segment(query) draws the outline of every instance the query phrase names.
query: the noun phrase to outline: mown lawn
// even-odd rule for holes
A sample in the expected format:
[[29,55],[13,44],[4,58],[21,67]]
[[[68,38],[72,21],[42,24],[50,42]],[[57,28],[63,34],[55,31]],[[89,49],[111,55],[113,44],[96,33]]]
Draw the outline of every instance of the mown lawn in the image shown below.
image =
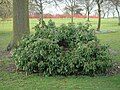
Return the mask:
[[[120,90],[120,75],[108,76],[98,76],[94,77],[82,76],[77,77],[75,76],[64,77],[60,76],[52,77],[44,77],[36,75],[32,75],[26,76],[24,74],[12,73],[9,72],[5,69],[7,66],[8,65],[13,62],[13,61],[3,56],[3,58],[1,55],[0,60],[2,60],[4,62],[2,66],[0,66],[0,68],[5,68],[1,70],[0,71],[0,90]],[[108,44],[114,53],[112,56],[113,57],[113,61],[118,62],[120,62],[120,26],[117,25],[117,19],[103,19],[102,22],[102,30],[114,30],[118,31],[114,33],[102,34],[97,34],[98,38],[100,39],[102,44]],[[4,22],[0,22],[0,51],[6,50],[5,49],[6,47],[9,42],[12,38],[12,21],[6,21]],[[67,19],[54,19],[52,20],[56,22],[56,25],[59,25],[63,23],[67,23],[71,20]],[[97,23],[97,19],[91,19],[92,28],[94,28],[95,30]],[[37,20],[34,19],[30,20],[30,26],[31,28],[35,25],[37,24]],[[85,22],[85,19],[75,19],[75,21],[76,23],[81,22]],[[32,34],[35,31],[31,29]],[[48,19],[44,20],[47,21],[48,21]],[[1,61],[0,63],[1,65]]]
[[103,76],[99,77],[91,77],[83,76],[77,77],[73,76],[67,77],[59,77],[61,76],[53,77],[41,77],[36,75],[26,76],[25,76],[21,74],[12,73],[14,74],[6,73],[5,72],[2,74],[0,74],[0,76],[3,75],[4,75],[2,80],[0,80],[0,90],[120,90],[120,75],[119,75],[108,77]]

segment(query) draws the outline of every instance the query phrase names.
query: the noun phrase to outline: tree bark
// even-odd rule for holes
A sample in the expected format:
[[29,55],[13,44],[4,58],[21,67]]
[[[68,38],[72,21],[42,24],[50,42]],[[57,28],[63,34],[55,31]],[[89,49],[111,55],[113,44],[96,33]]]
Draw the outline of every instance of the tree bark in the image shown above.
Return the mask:
[[44,17],[43,12],[43,5],[42,0],[37,1],[39,0],[35,0],[36,5],[39,7],[40,18],[39,19],[39,26],[40,24],[42,28],[43,26]]
[[88,6],[87,8],[87,20],[89,23],[90,19],[90,11]]
[[106,14],[106,12],[103,12],[103,17],[101,18],[105,18]]
[[29,23],[29,13],[28,8],[29,0],[13,0],[13,41],[10,42],[7,48],[7,49],[11,50],[13,47],[18,46],[19,42],[24,35],[29,35],[30,34]]
[[71,23],[75,22],[74,21],[73,16],[74,18],[74,0],[72,0],[71,5]]
[[115,12],[112,12],[112,15],[114,19],[115,17]]
[[73,12],[73,8],[72,7],[71,14],[71,23],[75,22],[74,21],[73,16],[74,16]]
[[99,19],[98,20],[98,24],[97,31],[100,31],[101,25],[101,7],[99,3],[98,5],[98,15]]
[[116,5],[116,10],[118,14],[118,25],[120,25],[120,13],[118,7]]
[[30,34],[29,25],[29,15],[28,6],[29,2],[28,1],[30,0],[13,0],[13,41],[16,45],[24,35],[26,35]]
[[41,24],[43,28],[43,20],[44,22],[43,17],[44,19],[43,13],[43,9],[42,0],[40,0],[40,4],[41,8],[40,6],[41,14]]

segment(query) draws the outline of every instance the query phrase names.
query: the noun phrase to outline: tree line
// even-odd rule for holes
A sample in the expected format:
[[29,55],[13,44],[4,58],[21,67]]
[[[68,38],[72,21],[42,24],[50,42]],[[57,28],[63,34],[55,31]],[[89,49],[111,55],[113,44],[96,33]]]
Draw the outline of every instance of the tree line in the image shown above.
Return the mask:
[[[69,13],[71,16],[71,23],[75,22],[73,17],[75,13],[79,13],[83,10],[87,11],[86,12],[87,17],[87,21],[90,21],[90,17],[89,17],[91,13],[92,13],[96,6],[97,10],[96,11],[99,17],[98,21],[98,25],[97,29],[98,31],[100,30],[102,14],[103,14],[104,17],[107,13],[109,15],[110,12],[112,12],[114,17],[116,11],[118,15],[118,25],[120,25],[120,0],[0,0],[0,18],[5,18],[12,15],[13,19],[13,39],[9,44],[7,48],[9,50],[13,47],[17,46],[20,43],[18,43],[22,37],[24,35],[28,35],[30,34],[29,23],[29,10],[31,10],[39,12],[40,16],[40,24],[43,24],[44,19],[43,17],[44,13],[44,9],[46,8],[45,4],[51,4],[60,9],[61,9],[60,5],[61,3],[65,5],[64,11],[67,13]],[[12,12],[14,13],[11,13]]]

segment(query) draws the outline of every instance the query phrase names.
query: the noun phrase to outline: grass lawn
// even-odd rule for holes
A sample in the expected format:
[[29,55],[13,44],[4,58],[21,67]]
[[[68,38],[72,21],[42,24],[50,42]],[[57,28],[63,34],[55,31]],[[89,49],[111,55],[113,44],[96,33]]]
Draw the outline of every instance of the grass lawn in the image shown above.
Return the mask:
[[[99,76],[95,77],[81,76],[78,77],[74,76],[64,77],[60,76],[52,77],[44,77],[36,75],[25,76],[24,74],[12,73],[8,72],[6,69],[10,63],[14,62],[13,61],[2,55],[0,55],[0,60],[4,61],[3,62],[2,65],[0,61],[0,68],[3,68],[2,70],[0,69],[0,90],[120,90],[120,75],[108,76]],[[114,52],[113,56],[113,60],[116,62],[120,62],[120,26],[117,25],[117,19],[103,19],[102,22],[102,30],[114,30],[118,31],[114,33],[103,34],[99,34],[97,35],[99,39],[100,39],[102,44],[106,44],[110,45],[110,47]],[[6,50],[5,49],[6,47],[9,42],[12,38],[12,21],[3,21],[5,22],[0,22],[0,51]],[[59,25],[63,23],[67,23],[71,20],[67,19],[54,19],[52,20],[56,22],[56,25]],[[94,28],[95,29],[97,25],[97,19],[91,19],[92,28]],[[31,28],[35,25],[37,24],[37,20],[33,19],[31,19],[30,22],[30,26]],[[76,23],[81,22],[85,22],[85,19],[75,19],[75,21]],[[31,33],[35,31],[31,29]],[[45,19],[45,21],[48,21],[48,19]]]

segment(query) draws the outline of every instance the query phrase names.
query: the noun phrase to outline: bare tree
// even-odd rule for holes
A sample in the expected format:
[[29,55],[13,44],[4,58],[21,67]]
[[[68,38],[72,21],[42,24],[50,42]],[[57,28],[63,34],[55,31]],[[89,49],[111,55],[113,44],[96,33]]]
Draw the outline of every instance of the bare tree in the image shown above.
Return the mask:
[[112,5],[112,9],[110,10],[112,14],[112,17],[115,18],[115,12],[116,12],[113,6]]
[[[87,17],[87,21],[90,21],[90,15],[92,11],[95,6],[94,0],[84,0],[82,1],[83,3],[82,2],[83,6],[86,11]],[[81,4],[81,1],[78,1],[80,2]]]
[[54,0],[55,4],[58,6],[60,5],[57,3],[62,2],[60,3],[65,4],[65,8],[69,10],[71,15],[71,23],[75,22],[74,21],[74,17],[75,9],[78,7],[77,2],[80,0]]
[[101,6],[104,0],[95,0],[96,3],[98,8],[98,18],[99,16],[98,24],[97,31],[100,31],[101,25]]
[[111,2],[107,0],[106,1],[105,0],[101,6],[101,10],[102,10],[101,14],[103,14],[102,17],[105,18],[105,16],[108,18],[111,10],[113,9],[113,6]]
[[118,15],[118,25],[120,25],[120,9],[119,11],[120,7],[120,0],[110,0],[113,4],[114,5]]
[[[33,7],[36,12],[38,12],[40,14],[39,25],[41,24],[42,27],[44,23],[44,9],[47,7],[48,4],[51,4],[53,2],[53,0],[30,0],[30,7]],[[46,5],[47,4],[47,5]]]

